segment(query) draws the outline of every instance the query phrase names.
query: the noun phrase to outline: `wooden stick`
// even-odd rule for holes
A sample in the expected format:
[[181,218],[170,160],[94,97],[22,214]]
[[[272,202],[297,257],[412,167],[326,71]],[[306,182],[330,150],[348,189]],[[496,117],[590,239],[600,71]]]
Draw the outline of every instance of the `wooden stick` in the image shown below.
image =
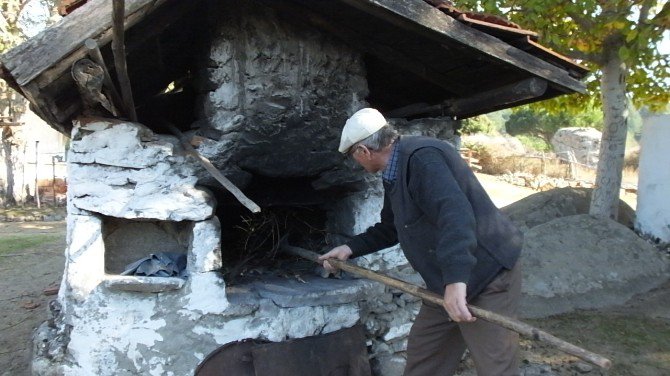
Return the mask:
[[[472,305],[467,306],[474,316],[506,328],[535,340],[547,343],[566,353],[606,369],[611,368],[611,361],[602,356],[579,347],[556,337],[548,333],[512,318],[507,317]],[[331,258],[327,261],[336,268],[376,281],[418,297],[426,301],[442,306],[443,302],[442,296],[418,286],[357,266],[347,262]],[[321,264],[318,259],[320,255],[311,251],[283,243],[279,246],[287,252]]]
[[[104,86],[109,89],[112,102],[116,108],[121,108],[126,115],[130,114],[125,108],[125,104],[123,101],[112,80],[100,50],[97,42],[89,37],[84,43],[85,47],[88,51],[89,56],[99,65],[102,67],[104,74]],[[113,115],[118,116],[118,113]]]
[[208,172],[231,193],[232,193],[239,202],[252,212],[257,213],[261,211],[260,207],[250,199],[229,180],[205,157],[200,154],[194,149],[181,131],[173,125],[168,123],[162,124],[169,129],[172,133],[180,139],[182,145],[188,153],[198,159]]
[[114,57],[117,78],[119,82],[126,110],[134,123],[138,121],[136,114],[130,81],[128,74],[125,53],[124,31],[125,5],[125,0],[113,0],[112,23],[113,32],[112,49]]

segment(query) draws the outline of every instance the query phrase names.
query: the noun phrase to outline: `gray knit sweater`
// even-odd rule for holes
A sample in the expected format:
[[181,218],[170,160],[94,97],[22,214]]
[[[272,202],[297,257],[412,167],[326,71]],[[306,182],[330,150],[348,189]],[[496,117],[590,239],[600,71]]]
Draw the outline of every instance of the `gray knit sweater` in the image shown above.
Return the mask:
[[448,143],[430,138],[409,136],[398,140],[399,156],[398,177],[393,184],[385,184],[384,204],[381,215],[381,221],[347,243],[356,257],[395,245],[399,242],[408,261],[423,278],[429,290],[443,295],[445,285],[461,281],[468,285],[468,301],[478,295],[502,269],[511,269],[518,259],[522,244],[522,235],[509,220],[497,209],[472,172],[454,148]]

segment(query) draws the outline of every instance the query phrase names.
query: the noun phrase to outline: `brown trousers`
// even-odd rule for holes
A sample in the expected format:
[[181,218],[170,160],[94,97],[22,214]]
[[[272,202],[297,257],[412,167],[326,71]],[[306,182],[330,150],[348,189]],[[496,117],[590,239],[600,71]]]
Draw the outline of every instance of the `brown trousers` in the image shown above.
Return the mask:
[[[498,376],[519,375],[518,334],[478,318],[474,323],[457,323],[450,321],[448,314],[443,307],[428,303],[424,303],[411,329],[408,340],[405,376],[432,376],[453,375],[467,346],[473,359],[479,376]],[[481,308],[512,317],[516,317],[520,298],[521,282],[521,273],[518,261],[514,269],[502,271],[471,304]]]

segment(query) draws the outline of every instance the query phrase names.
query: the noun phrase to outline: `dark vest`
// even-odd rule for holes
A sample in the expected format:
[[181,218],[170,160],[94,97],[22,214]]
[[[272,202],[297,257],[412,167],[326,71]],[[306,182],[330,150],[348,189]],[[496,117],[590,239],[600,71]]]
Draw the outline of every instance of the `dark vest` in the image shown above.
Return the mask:
[[[476,224],[475,230],[477,245],[471,252],[476,260],[468,282],[468,301],[478,295],[495,277],[503,269],[511,269],[518,259],[522,246],[522,235],[509,219],[502,214],[491,200],[469,167],[451,144],[433,138],[410,136],[402,137],[398,145],[399,149],[398,172],[397,179],[392,186],[384,186],[394,215],[394,222],[400,244],[406,257],[415,270],[421,274],[427,285],[428,289],[442,295],[444,291],[442,272],[435,257],[436,240],[440,230],[421,211],[413,202],[408,185],[410,174],[409,168],[411,156],[420,148],[434,148],[439,150],[458,185],[467,198],[474,213]],[[452,221],[460,220],[455,214]]]

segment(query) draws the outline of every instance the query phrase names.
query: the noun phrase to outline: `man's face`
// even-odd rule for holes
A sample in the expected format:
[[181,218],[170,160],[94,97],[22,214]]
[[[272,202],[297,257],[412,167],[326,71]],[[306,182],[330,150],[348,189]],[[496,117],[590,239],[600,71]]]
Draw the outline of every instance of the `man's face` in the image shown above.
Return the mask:
[[382,170],[384,167],[382,159],[379,153],[374,152],[370,150],[365,146],[361,145],[356,145],[349,151],[348,155],[352,158],[368,172],[371,173],[375,173]]

